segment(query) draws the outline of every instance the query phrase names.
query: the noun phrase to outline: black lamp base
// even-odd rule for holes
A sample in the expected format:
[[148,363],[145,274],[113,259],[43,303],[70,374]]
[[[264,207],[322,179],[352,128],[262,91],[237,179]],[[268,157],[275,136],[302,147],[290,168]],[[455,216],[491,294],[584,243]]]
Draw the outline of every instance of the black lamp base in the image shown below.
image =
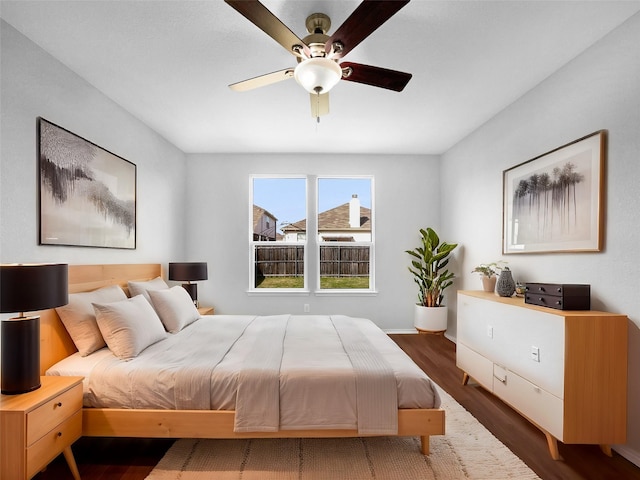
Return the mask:
[[197,290],[197,284],[193,283],[185,283],[181,285],[189,294],[192,299],[194,304],[197,308],[198,305]]
[[1,373],[1,394],[11,395],[25,393],[40,388],[40,316],[20,317],[1,321],[1,357]]

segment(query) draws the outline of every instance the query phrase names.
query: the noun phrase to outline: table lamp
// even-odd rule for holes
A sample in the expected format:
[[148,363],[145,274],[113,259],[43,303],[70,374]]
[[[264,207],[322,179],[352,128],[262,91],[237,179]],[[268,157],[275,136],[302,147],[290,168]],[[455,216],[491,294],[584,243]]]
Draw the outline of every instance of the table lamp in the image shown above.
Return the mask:
[[191,283],[192,281],[207,280],[208,276],[207,271],[207,262],[177,262],[175,263],[169,263],[169,270],[168,279],[175,281],[184,281],[188,282],[181,285],[190,295],[196,307],[198,306],[197,289],[197,284]]
[[68,304],[68,264],[1,264],[0,269],[0,313],[11,313],[20,312],[18,317],[1,320],[1,355],[0,372],[1,393],[10,395],[24,393],[40,388],[40,317],[36,315],[25,316],[25,312],[32,312]]

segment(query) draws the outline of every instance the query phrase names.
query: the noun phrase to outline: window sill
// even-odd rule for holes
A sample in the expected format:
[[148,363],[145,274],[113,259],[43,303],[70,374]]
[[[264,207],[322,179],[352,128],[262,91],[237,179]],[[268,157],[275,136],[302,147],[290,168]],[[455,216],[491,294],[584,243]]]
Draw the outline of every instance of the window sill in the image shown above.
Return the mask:
[[371,290],[349,289],[325,289],[321,290],[316,290],[313,292],[315,296],[352,296],[356,297],[367,296],[377,296],[378,293],[377,290]]
[[248,296],[309,296],[311,291],[304,289],[257,289],[255,290],[248,290],[247,293]]

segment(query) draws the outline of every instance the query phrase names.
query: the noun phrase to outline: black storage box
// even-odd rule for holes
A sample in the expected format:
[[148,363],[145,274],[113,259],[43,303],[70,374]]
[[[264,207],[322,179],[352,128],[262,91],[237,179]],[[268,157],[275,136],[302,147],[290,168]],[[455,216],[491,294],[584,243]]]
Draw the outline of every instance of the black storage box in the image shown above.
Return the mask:
[[590,285],[582,284],[558,284],[536,283],[525,283],[525,303],[562,310],[590,310]]

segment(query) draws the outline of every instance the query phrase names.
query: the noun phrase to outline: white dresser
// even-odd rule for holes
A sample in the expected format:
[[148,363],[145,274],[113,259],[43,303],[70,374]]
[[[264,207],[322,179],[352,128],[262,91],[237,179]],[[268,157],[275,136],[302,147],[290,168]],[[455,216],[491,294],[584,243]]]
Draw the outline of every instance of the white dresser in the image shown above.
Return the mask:
[[523,298],[506,298],[479,291],[459,291],[457,318],[457,366],[464,372],[463,383],[467,383],[470,377],[517,410],[545,433],[552,457],[559,460],[557,440],[567,443],[598,444],[606,454],[611,455],[610,444],[620,444],[626,441],[627,383],[627,316],[595,311],[565,311],[525,304]]

